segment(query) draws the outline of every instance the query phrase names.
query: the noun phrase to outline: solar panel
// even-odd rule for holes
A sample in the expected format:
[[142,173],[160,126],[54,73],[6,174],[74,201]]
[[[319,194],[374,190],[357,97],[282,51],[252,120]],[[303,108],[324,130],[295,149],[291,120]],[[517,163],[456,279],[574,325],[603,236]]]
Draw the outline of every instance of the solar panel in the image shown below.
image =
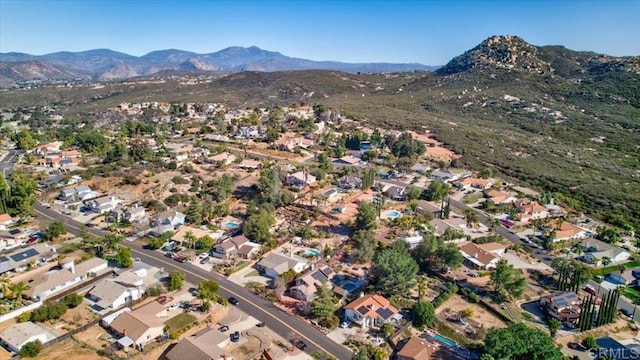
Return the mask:
[[31,257],[39,255],[38,251],[32,248],[33,249],[28,249],[19,253],[11,255],[10,256],[11,259],[16,262],[31,258]]
[[560,298],[556,299],[556,301],[557,305],[561,307],[569,305],[568,304],[566,300],[562,298]]
[[311,274],[312,278],[313,278],[318,281],[326,279],[324,275],[323,275],[321,271],[315,271],[315,272]]
[[361,314],[366,314],[368,312],[369,308],[365,306],[361,306],[356,310]]
[[333,273],[334,275],[334,271],[332,269],[327,267],[327,268],[322,269],[321,271],[328,277],[330,277]]
[[393,315],[393,313],[390,309],[386,308],[380,308],[375,312],[379,315],[384,319],[386,320],[387,319]]
[[565,298],[568,300],[573,300],[577,299],[577,295],[573,293],[568,293],[570,294],[567,294]]
[[5,256],[2,256],[1,258],[0,256],[0,263],[5,262],[10,260]]
[[8,234],[15,235],[16,235],[22,232],[21,231],[20,229],[13,229],[8,231],[10,233]]

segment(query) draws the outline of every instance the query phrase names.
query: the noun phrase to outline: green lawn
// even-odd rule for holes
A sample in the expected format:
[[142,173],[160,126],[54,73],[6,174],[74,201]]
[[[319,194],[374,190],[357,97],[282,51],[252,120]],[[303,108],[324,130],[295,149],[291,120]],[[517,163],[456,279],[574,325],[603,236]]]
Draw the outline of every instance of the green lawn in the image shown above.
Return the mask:
[[483,193],[479,192],[481,193],[470,194],[472,195],[465,196],[463,202],[466,204],[470,204],[474,203],[483,197]]
[[624,293],[623,295],[632,300],[636,299],[640,299],[640,287],[627,287],[626,289],[625,287]]
[[182,313],[165,322],[165,326],[167,327],[167,333],[172,333],[183,329],[197,321],[196,317],[188,313]]

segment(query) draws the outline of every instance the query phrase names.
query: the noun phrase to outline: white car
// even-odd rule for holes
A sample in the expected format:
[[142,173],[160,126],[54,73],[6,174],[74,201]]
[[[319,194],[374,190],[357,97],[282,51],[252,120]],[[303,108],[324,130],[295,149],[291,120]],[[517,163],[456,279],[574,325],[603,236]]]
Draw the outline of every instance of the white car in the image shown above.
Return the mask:
[[347,328],[351,325],[349,321],[345,321],[340,324],[340,328]]
[[171,305],[167,308],[167,311],[173,311],[179,308],[180,307],[180,303],[175,303]]

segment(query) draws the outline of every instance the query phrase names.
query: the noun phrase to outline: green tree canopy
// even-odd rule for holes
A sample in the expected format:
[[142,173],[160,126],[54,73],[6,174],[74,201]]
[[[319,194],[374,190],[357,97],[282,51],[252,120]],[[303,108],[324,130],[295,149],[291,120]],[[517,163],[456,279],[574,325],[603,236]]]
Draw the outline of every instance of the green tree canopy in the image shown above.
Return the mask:
[[184,283],[185,277],[184,273],[176,271],[175,271],[170,274],[169,281],[169,285],[168,287],[169,291],[174,291],[179,290],[183,287]]
[[419,327],[426,326],[432,327],[435,320],[435,309],[432,303],[424,301],[419,301],[414,304],[412,310],[413,322],[415,326]]
[[376,220],[377,216],[377,212],[375,207],[372,202],[365,201],[361,201],[357,207],[357,214],[355,222],[355,229],[358,230],[366,230],[364,231],[375,230],[377,227]]
[[427,188],[423,192],[422,196],[425,200],[432,201],[440,201],[449,193],[450,189],[450,185],[439,181],[432,181]]
[[331,289],[325,282],[316,292],[316,298],[312,301],[311,306],[311,311],[314,316],[324,318],[334,315],[334,314],[337,309],[337,304],[338,302]]
[[415,284],[416,277],[419,267],[415,260],[410,255],[407,251],[393,248],[387,248],[376,255],[374,259],[374,265],[372,270],[377,288],[385,295],[402,294],[407,293]]
[[488,333],[485,339],[485,344],[483,348],[484,354],[492,356],[495,360],[559,360],[563,359],[563,354],[550,336],[540,330],[532,328],[520,323],[509,323],[508,328],[491,328]]
[[48,241],[55,239],[60,236],[66,234],[67,232],[62,221],[58,220],[56,220],[49,224],[49,225],[45,231],[44,232],[44,239]]
[[260,209],[257,213],[250,215],[245,221],[243,225],[243,233],[245,236],[253,241],[263,244],[269,245],[273,245],[274,240],[274,236],[270,231],[270,227],[275,224],[275,220],[272,214],[264,209]]
[[375,254],[375,251],[377,247],[377,242],[374,236],[373,230],[357,230],[352,237],[353,245],[354,245],[351,254],[357,261],[362,262],[368,262],[372,260]]
[[499,297],[504,298],[510,298],[517,299],[522,296],[526,285],[526,280],[522,275],[520,271],[516,269],[504,259],[497,261],[496,269],[491,274],[491,283],[494,287],[494,290]]
[[133,265],[132,252],[131,248],[122,246],[121,246],[119,247],[118,247],[115,259],[118,265],[121,267],[125,268],[129,267]]

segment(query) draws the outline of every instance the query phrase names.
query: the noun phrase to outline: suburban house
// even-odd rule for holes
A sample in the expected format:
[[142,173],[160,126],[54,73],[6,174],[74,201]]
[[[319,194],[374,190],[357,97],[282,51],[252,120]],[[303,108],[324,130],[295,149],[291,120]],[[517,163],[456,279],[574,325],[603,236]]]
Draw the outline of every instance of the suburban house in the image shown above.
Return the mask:
[[154,226],[166,225],[170,226],[175,229],[185,224],[185,219],[186,215],[178,211],[173,210],[169,210],[156,215],[154,222]]
[[106,196],[92,199],[84,202],[85,206],[91,211],[100,214],[108,213],[115,209],[122,201],[114,195]]
[[467,190],[471,189],[486,190],[492,187],[496,180],[492,179],[485,179],[472,177],[468,177],[461,180],[457,181],[453,184],[454,187],[461,190]]
[[60,147],[62,146],[63,142],[59,141],[54,141],[56,142],[52,142],[40,145],[34,148],[33,151],[36,154],[45,156],[45,155],[53,153],[59,153],[60,151]]
[[92,190],[86,185],[82,185],[69,189],[62,190],[58,198],[65,202],[78,202],[87,200],[98,197],[99,195],[98,193]]
[[296,273],[300,273],[309,266],[308,260],[299,256],[292,254],[270,253],[259,261],[256,265],[257,269],[262,272],[266,276],[273,279],[277,278],[282,274],[292,269]]
[[250,159],[243,159],[237,166],[240,168],[244,169],[253,170],[262,169],[263,164],[261,161]]
[[382,191],[385,196],[392,200],[397,201],[404,201],[407,199],[406,188],[398,186],[392,185],[390,186],[385,186]]
[[67,262],[62,264],[61,268],[42,273],[37,274],[26,282],[30,288],[24,292],[25,296],[33,300],[43,300],[54,294],[58,293],[99,275],[110,271],[106,260],[98,258],[92,258],[75,265],[73,259]]
[[577,294],[570,292],[560,292],[547,295],[540,298],[540,307],[547,311],[548,314],[562,321],[574,322],[579,319],[581,309],[580,308],[581,301]]
[[289,289],[290,296],[297,299],[309,302],[315,298],[317,289],[321,287],[324,283],[330,283],[336,273],[327,265],[323,265],[307,273],[303,276],[295,280],[295,285]]
[[360,189],[362,186],[362,179],[352,175],[345,175],[336,180],[336,184],[338,187],[344,190],[349,190]]
[[298,171],[298,172],[288,175],[286,179],[286,183],[292,186],[303,188],[307,185],[312,184],[316,182],[316,177],[312,175],[307,172],[302,171]]
[[127,208],[124,212],[124,220],[130,223],[138,222],[142,222],[146,220],[146,212],[145,208],[137,204],[135,205]]
[[242,234],[228,239],[214,246],[211,255],[218,258],[228,259],[234,256],[239,256],[242,258],[248,259],[259,252],[261,245],[257,243],[252,242]]
[[26,344],[38,340],[43,344],[57,337],[52,331],[43,326],[41,326],[29,321],[28,322],[18,323],[11,326],[0,335],[0,340],[7,346],[10,351],[17,353]]
[[420,215],[430,217],[437,218],[441,211],[440,207],[432,203],[425,200],[419,200],[417,204],[416,212]]
[[209,157],[209,161],[213,164],[217,166],[224,166],[228,165],[232,163],[237,159],[236,156],[227,152],[222,152],[222,153],[214,155]]
[[472,242],[466,242],[459,245],[459,250],[467,262],[471,265],[476,268],[487,270],[495,268],[497,263],[506,251],[507,246],[497,242],[481,244],[476,244]]
[[494,190],[490,190],[485,193],[485,197],[492,203],[496,205],[503,204],[509,204],[514,202],[517,200],[516,196],[506,191]]
[[537,201],[533,201],[527,199],[517,200],[515,203],[518,212],[518,216],[521,221],[527,221],[539,219],[547,218],[550,214],[547,208],[541,205]]
[[411,167],[411,171],[425,175],[431,171],[432,169],[430,165],[423,163],[418,163]]
[[334,164],[340,166],[360,166],[365,164],[366,162],[363,161],[359,158],[352,155],[347,155],[333,161]]
[[230,338],[226,333],[222,333],[216,329],[208,327],[188,337],[184,338],[173,347],[165,356],[167,360],[182,360],[186,359],[193,360],[230,360],[233,358],[219,346],[224,344]]
[[637,286],[639,282],[638,279],[640,279],[640,271],[632,269],[627,269],[629,270],[616,272],[607,275],[606,280],[613,283],[626,286]]
[[431,360],[433,355],[436,351],[435,345],[424,339],[417,336],[412,336],[396,354],[396,360]]
[[[29,264],[33,262],[43,262],[53,260],[57,256],[56,249],[45,243],[37,243],[35,245],[21,249],[18,251],[0,256],[0,274],[1,274],[11,271],[26,269]],[[5,249],[17,247],[23,245],[25,240],[18,237],[6,237],[9,233],[4,234],[0,232],[0,250],[3,245]]]
[[[609,263],[615,265],[627,261],[632,256],[629,252],[621,248],[616,247],[599,240],[591,238],[584,241],[579,245],[584,249],[584,254],[580,257],[584,262],[597,265],[598,266],[603,265],[603,261],[608,261]],[[608,260],[602,260],[606,258],[608,258]]]
[[116,309],[132,301],[139,299],[144,291],[143,289],[135,286],[129,287],[111,279],[104,279],[97,284],[87,295],[90,300],[94,302],[97,307],[103,310],[112,309]]
[[587,232],[583,229],[579,227],[568,222],[559,222],[553,219],[543,226],[550,231],[555,231],[555,236],[553,239],[554,242],[568,240],[581,239],[586,237]]
[[166,317],[166,309],[162,305],[155,301],[153,301],[133,311],[124,311],[108,325],[110,328],[123,337],[117,341],[124,348],[131,346],[141,348],[164,333],[163,327],[164,327],[162,317]]
[[449,169],[436,169],[429,175],[430,179],[436,180],[445,183],[453,182],[465,176],[464,172],[453,171]]
[[5,230],[14,223],[13,219],[9,214],[5,213],[4,214],[0,214],[0,230]]
[[379,327],[388,322],[399,319],[400,315],[398,310],[390,304],[388,300],[382,296],[373,294],[364,295],[353,301],[344,307],[345,315],[344,315],[346,319],[358,324],[363,328]]

